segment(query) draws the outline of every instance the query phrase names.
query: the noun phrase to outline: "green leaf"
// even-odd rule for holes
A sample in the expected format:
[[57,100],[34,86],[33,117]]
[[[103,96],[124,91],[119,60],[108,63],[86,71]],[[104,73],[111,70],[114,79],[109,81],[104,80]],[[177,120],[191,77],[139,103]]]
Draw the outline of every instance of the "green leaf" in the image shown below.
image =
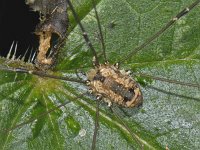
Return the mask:
[[[95,96],[85,94],[88,88],[85,84],[57,80],[30,75],[0,70],[0,130],[0,149],[90,149],[92,142],[92,137],[94,132],[95,104]],[[150,79],[143,78],[143,84],[145,81],[145,86],[141,87],[144,99],[143,106],[139,108],[120,108],[114,105],[114,109],[123,121],[142,144],[144,144],[144,149],[164,149],[167,144],[170,149],[200,149],[200,99],[199,88],[191,87]],[[110,63],[114,63],[119,61],[136,47],[142,43],[150,36],[157,31],[182,9],[192,3],[195,0],[169,1],[151,1],[143,0],[139,1],[127,0],[103,0],[98,3],[97,7],[105,40],[107,57]],[[200,84],[200,54],[200,20],[199,16],[200,6],[198,6],[152,43],[120,65],[122,68],[155,76],[179,81],[189,83]],[[65,46],[60,52],[57,65],[52,73],[61,76],[68,76],[78,78],[75,73],[81,71],[87,72],[92,66],[92,54],[84,42],[79,29],[74,22],[74,27],[69,36]],[[140,149],[139,145],[136,139],[131,137],[130,133],[124,128],[123,124],[110,110],[103,102],[100,106],[100,122],[96,145],[97,149]],[[95,48],[97,49],[101,62],[104,62],[100,43],[98,37],[98,31],[94,13],[91,9],[91,3],[81,3],[79,7],[83,8],[78,12]],[[8,130],[36,116],[37,120],[14,129],[8,132],[2,129]],[[55,111],[41,116],[40,113],[55,109]],[[64,102],[67,103],[63,108],[54,109]],[[1,58],[1,64],[11,65]],[[82,74],[78,76],[85,78]]]

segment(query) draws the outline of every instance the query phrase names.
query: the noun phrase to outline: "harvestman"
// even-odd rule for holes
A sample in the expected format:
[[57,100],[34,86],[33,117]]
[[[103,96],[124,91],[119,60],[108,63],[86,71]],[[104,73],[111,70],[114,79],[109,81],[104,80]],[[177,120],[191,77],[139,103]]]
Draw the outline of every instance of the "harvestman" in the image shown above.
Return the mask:
[[[119,70],[119,64],[130,58],[162,34],[166,30],[172,26],[178,19],[185,15],[197,5],[200,3],[200,0],[193,3],[188,7],[184,9],[179,13],[162,28],[156,33],[152,36],[146,40],[147,41],[132,51],[127,55],[114,65],[110,65],[106,56],[105,46],[101,27],[99,18],[94,0],[93,1],[93,5],[98,26],[100,37],[101,44],[102,46],[105,63],[101,64],[97,55],[97,53],[92,44],[75,10],[70,0],[67,0],[68,3],[73,15],[81,30],[86,43],[90,49],[93,54],[94,58],[93,62],[94,68],[87,72],[87,76],[88,80],[87,81],[83,81],[71,78],[55,76],[44,73],[39,71],[23,69],[24,68],[13,68],[1,67],[1,70],[13,71],[18,72],[27,73],[40,76],[42,77],[46,77],[69,81],[87,84],[90,88],[90,92],[95,94],[97,97],[97,103],[95,124],[95,128],[93,137],[92,148],[90,149],[95,149],[96,139],[98,129],[99,105],[99,100],[101,99],[108,103],[109,107],[113,102],[124,107],[134,107],[142,104],[142,100],[143,100],[141,91],[138,85],[134,79],[129,76],[129,71],[125,72],[124,70]],[[143,74],[139,74],[142,76],[146,76],[154,79],[172,83],[193,87],[200,87],[198,84],[186,83],[181,82],[167,79],[163,78],[155,77]],[[118,116],[116,112],[110,107],[113,112],[122,122],[125,128],[129,131],[131,135],[134,139],[139,140],[133,135],[129,129]],[[9,130],[11,130],[18,127],[31,122],[36,119],[32,119],[24,123],[20,124]],[[55,110],[56,109],[52,109],[38,117],[40,117]],[[65,105],[67,103],[63,103],[56,108],[59,108]],[[78,98],[82,96],[82,95],[77,97]],[[141,147],[142,149],[142,145],[140,143]]]

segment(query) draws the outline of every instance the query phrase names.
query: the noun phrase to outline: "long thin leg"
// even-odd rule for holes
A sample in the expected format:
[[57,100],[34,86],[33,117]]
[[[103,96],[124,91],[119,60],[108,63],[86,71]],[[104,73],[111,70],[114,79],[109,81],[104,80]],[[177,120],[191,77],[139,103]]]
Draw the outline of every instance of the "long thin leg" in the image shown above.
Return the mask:
[[133,134],[132,133],[130,129],[123,121],[119,116],[115,110],[111,107],[110,108],[113,113],[117,118],[123,125],[130,134],[134,140],[135,138],[136,140],[136,141],[139,145],[142,150],[144,149],[142,143],[139,141],[137,136]]
[[68,3],[74,17],[80,28],[82,32],[82,34],[84,38],[86,43],[90,49],[93,54],[93,55],[95,58],[95,64],[93,65],[98,66],[99,64],[99,62],[98,57],[96,51],[93,46],[87,34],[87,33],[84,28],[81,22],[80,21],[80,20],[76,12],[75,11],[75,10],[70,0],[67,0],[67,4]]
[[[57,106],[56,107],[49,110],[40,114],[37,118],[32,118],[25,122],[19,124],[11,128],[7,129],[3,129],[2,131],[4,132],[8,132],[13,130],[19,127],[22,127],[23,125],[31,123],[37,119],[41,119],[48,114],[54,112],[55,110],[60,108],[66,105],[72,101],[67,101]],[[85,94],[87,93],[82,93],[81,95],[77,96],[74,98],[73,97],[73,101],[75,99],[79,99],[80,98]]]
[[32,118],[25,122],[19,124],[13,127],[7,129],[3,129],[4,132],[8,132],[20,127],[24,126],[23,125],[31,123],[37,119],[41,119],[48,114],[55,111],[57,109],[64,106],[69,103],[71,102],[69,101],[66,102],[60,105],[55,108],[53,108],[46,112],[42,113],[36,118]]
[[147,88],[149,88],[155,90],[159,92],[161,92],[168,95],[176,96],[176,97],[188,99],[198,101],[200,102],[200,99],[198,98],[192,97],[185,95],[187,96],[178,94],[177,93],[169,92],[165,90],[151,86],[147,86]]
[[97,106],[96,104],[96,110],[95,123],[95,127],[93,137],[91,150],[95,150],[96,146],[96,138],[98,133],[99,125],[99,99],[97,99],[96,102]]
[[81,83],[85,84],[85,81],[80,80],[72,78],[66,77],[58,76],[47,74],[41,71],[28,70],[24,68],[17,68],[7,67],[0,65],[0,70],[2,70],[14,72],[21,73],[32,74],[37,76],[50,78],[54,79],[58,79],[61,80],[74,82]]
[[175,80],[168,79],[159,77],[152,76],[147,74],[141,73],[132,73],[133,75],[137,75],[141,76],[146,77],[157,80],[170,83],[181,85],[191,87],[200,88],[200,85],[198,84],[191,83],[187,83]]
[[99,16],[97,11],[96,6],[95,0],[92,0],[93,4],[93,8],[94,8],[96,18],[98,26],[98,28],[100,35],[100,39],[102,47],[104,58],[105,62],[107,62],[106,52],[105,48],[106,50],[105,46],[104,37],[103,38],[102,28],[100,22]]
[[136,55],[136,53],[140,51],[142,49],[148,45],[157,38],[165,31],[169,28],[178,20],[182,17],[186,15],[189,12],[196,6],[200,3],[200,0],[197,0],[188,7],[187,7],[180,12],[173,18],[162,28],[152,36],[147,39],[143,44],[137,47],[124,57],[122,57],[122,59],[118,62],[122,63],[124,62],[135,55]]

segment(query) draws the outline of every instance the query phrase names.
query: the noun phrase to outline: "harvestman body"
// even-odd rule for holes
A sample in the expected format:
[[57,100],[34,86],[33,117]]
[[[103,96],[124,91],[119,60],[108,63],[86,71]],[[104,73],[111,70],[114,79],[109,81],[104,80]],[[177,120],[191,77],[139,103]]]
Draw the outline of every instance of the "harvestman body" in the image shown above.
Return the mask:
[[[142,93],[137,82],[133,78],[129,76],[129,72],[124,71],[119,69],[118,65],[112,65],[108,63],[105,53],[105,49],[103,48],[104,56],[106,64],[100,64],[95,50],[92,45],[87,34],[80,21],[70,1],[71,0],[67,0],[67,1],[76,21],[77,21],[83,33],[83,36],[86,42],[93,54],[95,58],[94,65],[94,69],[90,69],[87,73],[87,77],[88,79],[86,83],[89,87],[91,92],[97,95],[97,99],[103,98],[104,101],[108,103],[109,107],[113,102],[121,106],[130,108],[141,105],[143,101]],[[159,31],[151,37],[143,44],[137,48],[119,62],[124,62],[128,58],[143,48],[156,38],[172,25],[177,20],[186,14],[200,2],[200,0],[198,0],[191,5],[187,8],[182,11],[175,17],[165,26]],[[10,70],[19,72],[35,74],[43,77],[47,77],[61,79],[69,81],[80,82],[75,80],[63,77],[58,77],[45,74],[35,71],[29,71],[21,69]],[[93,138],[92,149],[95,149],[95,145],[98,126],[98,107],[97,105],[96,121],[95,126],[95,130]],[[103,38],[96,8],[94,3],[95,11],[100,32],[102,45],[104,48]],[[185,83],[179,82],[177,80],[176,84],[180,84],[189,86],[193,86],[193,85]],[[57,107],[65,106],[63,104]],[[194,85],[194,86],[199,87],[199,85]],[[170,81],[175,83],[172,80]],[[125,128],[127,128],[126,126],[125,124]],[[22,125],[17,125],[20,126]]]
[[97,95],[104,98],[104,101],[108,103],[108,106],[111,106],[112,103],[115,103],[124,107],[133,107],[141,105],[143,100],[142,94],[140,89],[139,86],[134,79],[129,76],[129,71],[125,72],[124,70],[119,70],[119,68],[115,65],[111,65],[107,63],[103,64],[101,64],[93,69],[90,70],[87,74],[88,80],[87,85],[90,86],[91,90]]
[[[93,54],[94,58],[94,69],[91,69],[87,74],[88,80],[87,84],[91,87],[91,92],[94,92],[97,96],[97,100],[102,97],[103,97],[105,102],[107,102],[110,107],[113,102],[124,107],[132,107],[136,106],[141,105],[143,100],[141,91],[137,83],[126,73],[113,65],[110,65],[107,60],[105,52],[105,46],[100,23],[98,15],[96,8],[95,2],[93,0],[93,5],[95,13],[97,19],[98,27],[100,34],[101,43],[103,51],[104,58],[106,63],[104,64],[100,64],[97,56],[96,51],[91,43],[87,34],[76,13],[70,1],[71,0],[67,0],[67,1],[76,21],[79,25],[84,37],[85,41]],[[170,21],[162,28],[156,33],[154,35],[147,39],[147,41],[138,47],[123,58],[120,62],[121,63],[129,59],[139,51],[155,39],[171,26],[180,18],[186,14],[198,4],[200,0],[193,2],[189,7],[184,9],[179,13]],[[92,148],[90,149],[94,150],[96,143],[96,138],[98,127],[99,108],[98,100],[97,103],[97,109],[96,114],[95,129],[93,137]],[[142,150],[144,146],[138,141],[137,137],[131,134],[132,137],[136,139]],[[128,127],[123,123],[127,130],[130,131]],[[180,82],[173,82],[175,83],[184,85]],[[183,84],[186,85],[190,84]]]

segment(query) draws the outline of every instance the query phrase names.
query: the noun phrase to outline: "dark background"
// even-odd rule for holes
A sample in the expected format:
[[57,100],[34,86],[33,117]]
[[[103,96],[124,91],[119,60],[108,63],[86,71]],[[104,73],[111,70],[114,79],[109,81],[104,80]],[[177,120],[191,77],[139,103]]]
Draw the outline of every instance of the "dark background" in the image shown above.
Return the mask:
[[18,44],[17,52],[17,56],[22,55],[23,55],[28,48],[29,48],[29,50],[28,54],[30,54],[31,49],[35,50],[38,46],[38,41],[37,37],[33,33],[37,23],[39,22],[39,17],[38,13],[33,12],[25,3],[25,0],[0,0],[0,55],[2,56],[6,56],[8,52],[13,41],[17,42]]

